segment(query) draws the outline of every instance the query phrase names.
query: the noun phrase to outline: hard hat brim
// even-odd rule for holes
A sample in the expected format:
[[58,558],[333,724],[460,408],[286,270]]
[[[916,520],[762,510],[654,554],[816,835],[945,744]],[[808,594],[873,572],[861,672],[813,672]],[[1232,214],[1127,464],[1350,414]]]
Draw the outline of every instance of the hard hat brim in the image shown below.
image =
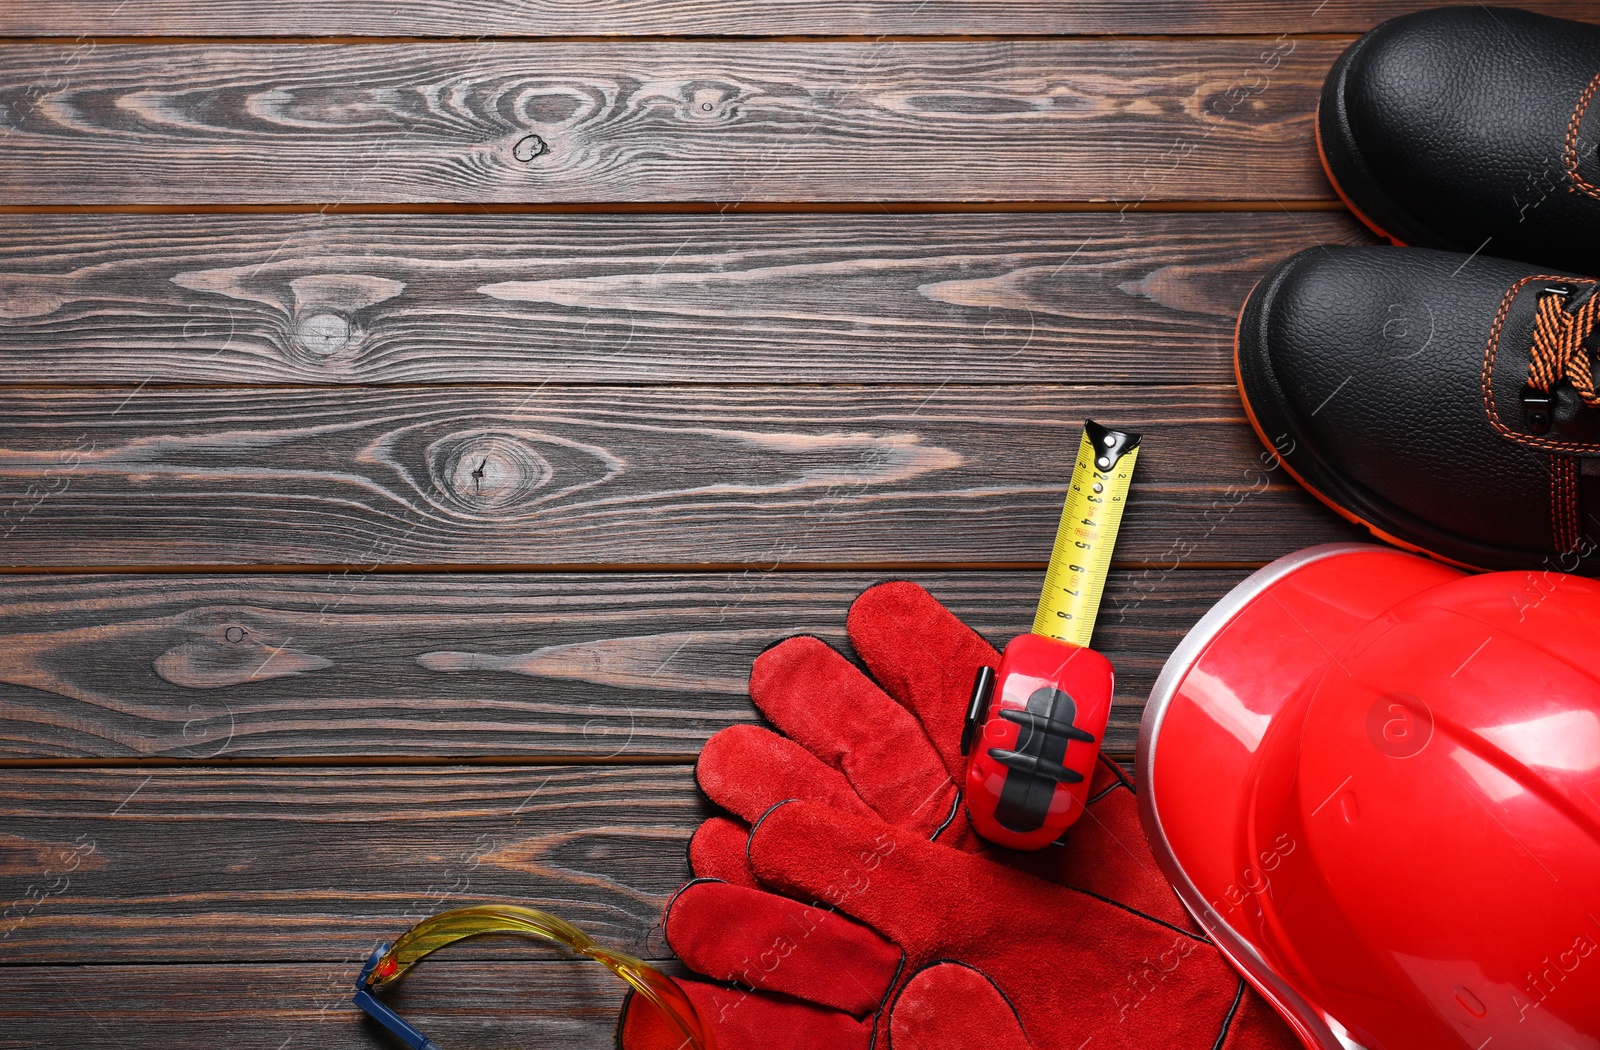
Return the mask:
[[1458,570],[1389,548],[1367,544],[1332,544],[1306,549],[1273,562],[1240,583],[1195,625],[1169,658],[1157,680],[1142,718],[1136,766],[1141,821],[1158,864],[1202,929],[1248,981],[1279,1011],[1306,1045],[1321,1050],[1360,1050],[1338,1022],[1311,1005],[1274,966],[1251,925],[1237,920],[1260,874],[1252,851],[1240,848],[1261,758],[1257,749],[1277,713],[1309,682],[1319,680],[1336,655],[1363,627],[1409,596],[1464,575]]

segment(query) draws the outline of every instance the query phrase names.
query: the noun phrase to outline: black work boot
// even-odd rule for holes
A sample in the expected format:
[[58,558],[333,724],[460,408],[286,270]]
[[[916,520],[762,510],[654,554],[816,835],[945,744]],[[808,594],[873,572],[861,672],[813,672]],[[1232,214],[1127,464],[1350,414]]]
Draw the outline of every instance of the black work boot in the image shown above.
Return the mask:
[[1600,83],[1600,27],[1511,9],[1465,6],[1429,10],[1388,20],[1358,40],[1336,61],[1323,88],[1317,118],[1318,144],[1327,173],[1345,202],[1375,231],[1399,243],[1516,259],[1593,274],[1600,273],[1600,109],[1594,102]]
[[1536,568],[1600,575],[1600,399],[1594,380],[1595,351],[1600,342],[1600,301],[1594,280],[1502,260],[1422,249],[1332,247],[1307,250],[1281,263],[1261,279],[1245,302],[1237,329],[1235,359],[1242,396],[1252,424],[1291,474],[1335,510],[1386,540],[1463,565],[1491,569]]

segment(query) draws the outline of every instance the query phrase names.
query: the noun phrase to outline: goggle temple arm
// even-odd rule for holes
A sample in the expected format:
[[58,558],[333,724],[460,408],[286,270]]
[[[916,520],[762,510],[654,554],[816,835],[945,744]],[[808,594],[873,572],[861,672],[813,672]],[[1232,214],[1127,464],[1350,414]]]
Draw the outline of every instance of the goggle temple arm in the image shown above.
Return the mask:
[[368,1015],[373,1018],[398,1037],[413,1050],[439,1050],[436,1044],[373,995],[369,988],[369,978],[390,946],[384,943],[374,950],[358,976],[353,1002]]

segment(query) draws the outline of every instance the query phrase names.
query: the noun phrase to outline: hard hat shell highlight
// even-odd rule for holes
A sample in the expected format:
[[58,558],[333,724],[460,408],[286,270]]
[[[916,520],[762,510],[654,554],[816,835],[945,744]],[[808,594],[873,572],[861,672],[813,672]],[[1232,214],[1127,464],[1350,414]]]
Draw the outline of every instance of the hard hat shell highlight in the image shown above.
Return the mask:
[[1370,545],[1336,545],[1291,554],[1244,581],[1192,630],[1159,677],[1142,725],[1138,768],[1142,817],[1158,859],[1187,906],[1224,951],[1316,1050],[1422,1050],[1492,1045],[1600,1049],[1600,632],[1600,583],[1547,571],[1470,576],[1425,559]]

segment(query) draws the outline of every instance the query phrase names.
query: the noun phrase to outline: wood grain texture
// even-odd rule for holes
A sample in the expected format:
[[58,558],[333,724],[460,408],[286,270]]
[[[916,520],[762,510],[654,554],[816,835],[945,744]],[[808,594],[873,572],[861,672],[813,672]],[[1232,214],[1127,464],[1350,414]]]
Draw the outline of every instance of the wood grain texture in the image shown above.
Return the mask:
[[[634,954],[669,955],[654,927],[665,900],[688,875],[686,852],[689,834],[712,811],[695,786],[691,767],[630,768],[483,768],[449,771],[380,768],[307,770],[11,770],[0,803],[0,921],[6,964],[306,960],[362,960],[378,942],[441,910],[494,901],[524,901],[546,908]],[[455,958],[551,958],[555,953],[514,940],[459,946]]]
[[[1332,201],[1310,143],[1315,91],[1349,35],[1414,4],[1375,0],[1124,1],[1120,0],[417,0],[22,0],[0,3],[0,36],[48,35],[56,43],[0,46],[0,207],[464,204],[753,205],[1115,202],[1098,215],[361,216],[5,215],[0,228],[0,566],[341,565],[327,574],[0,575],[0,939],[0,1046],[363,1050],[391,1043],[347,1001],[364,954],[424,914],[485,899],[535,902],[646,958],[667,956],[655,917],[686,873],[683,846],[708,812],[687,762],[713,731],[757,717],[743,690],[750,659],[774,638],[804,630],[839,644],[849,598],[881,576],[914,576],[995,642],[1026,629],[1041,573],[977,563],[1037,564],[1048,550],[1080,420],[1089,414],[1146,432],[1146,452],[1120,555],[1103,608],[1096,643],[1119,669],[1108,750],[1126,755],[1154,675],[1179,638],[1247,569],[1304,544],[1355,535],[1263,462],[1233,395],[1227,357],[1234,311],[1257,272],[1303,246],[1366,240],[1342,214],[1140,215],[1140,205],[1192,201]],[[620,990],[604,972],[515,939],[461,943],[411,976],[389,999],[445,1046],[610,1048]],[[444,36],[452,44],[106,44],[82,36]],[[176,768],[16,768],[15,762],[108,763],[146,757],[190,762]],[[367,573],[378,566],[559,567],[534,573]],[[1081,35],[1079,39],[912,41],[883,34]],[[877,40],[666,42],[659,38],[782,36]],[[1538,9],[1593,17],[1590,3],[1536,0]],[[1229,39],[1118,39],[1128,34],[1257,34]],[[526,42],[566,34],[652,40]]]
[[1075,382],[1231,382],[1233,322],[1253,281],[1277,260],[1315,244],[1372,243],[1371,235],[1342,213],[1130,214],[678,217],[672,216],[438,217],[14,216],[0,223],[0,356],[11,383],[530,383],[925,382],[931,374],[955,383]]
[[[750,663],[765,647],[790,634],[812,634],[850,654],[843,628],[848,604],[881,573],[751,573],[699,574],[140,576],[0,577],[0,759],[186,758],[191,759],[345,759],[383,757],[630,759],[691,756],[720,727],[758,719],[746,693]],[[1117,700],[1106,738],[1108,751],[1132,753],[1143,704],[1166,657],[1191,625],[1247,571],[1184,569],[1172,565],[1112,573],[1094,641],[1117,667]],[[1043,574],[1036,571],[910,574],[998,647],[1029,628]]]
[[[437,0],[339,0],[143,0],[135,7],[116,0],[30,0],[0,7],[0,33],[15,35],[265,35],[411,36],[706,35],[1052,34],[1358,32],[1400,13],[1440,5],[1447,0],[1231,0],[1227,4],[1192,0],[1079,0],[934,0],[925,4],[897,0]],[[1594,5],[1586,0],[1524,0],[1518,6],[1570,18],[1594,18]]]
[[0,168],[0,198],[9,204],[760,201],[1301,200],[1332,198],[1312,145],[1312,115],[1321,82],[1342,42],[1288,39],[1199,41],[772,43],[512,43],[468,45],[10,46],[0,49],[0,126],[7,161]]
[[1235,391],[1220,387],[963,387],[951,385],[877,388],[444,388],[340,391],[164,389],[8,393],[0,429],[0,552],[12,566],[427,565],[538,566],[1042,564],[1052,543],[1084,417],[1095,417],[1145,434],[1144,450],[1117,548],[1122,559],[1254,562],[1353,532],[1281,474],[1241,416]]
[[[28,1050],[49,1046],[69,1046],[83,1050],[299,1050],[391,1050],[397,1043],[349,1001],[359,961],[250,964],[197,964],[64,967],[4,966],[0,971],[0,1047]],[[528,1050],[553,1046],[569,1050],[615,1050],[614,1029],[624,987],[596,964],[585,962],[470,962],[434,957],[409,975],[384,998],[447,1050]],[[464,943],[441,954],[464,950]]]

